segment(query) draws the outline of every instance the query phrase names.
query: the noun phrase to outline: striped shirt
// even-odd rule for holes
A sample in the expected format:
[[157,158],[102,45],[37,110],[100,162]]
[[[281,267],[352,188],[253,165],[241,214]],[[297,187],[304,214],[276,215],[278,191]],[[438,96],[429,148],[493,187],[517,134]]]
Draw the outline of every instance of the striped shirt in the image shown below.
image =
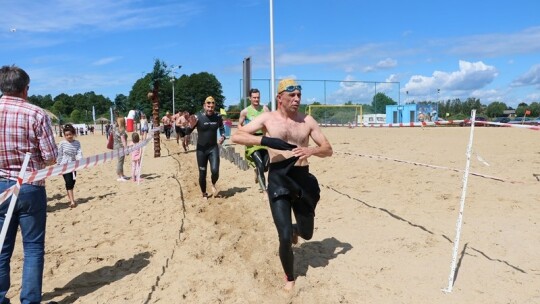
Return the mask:
[[82,151],[80,142],[78,140],[74,140],[71,142],[64,140],[59,143],[58,148],[58,154],[57,165],[63,165],[69,162],[77,160],[82,159]]
[[[26,153],[30,153],[30,160],[26,170],[29,172],[43,169],[46,165],[46,161],[55,161],[57,157],[57,147],[55,142],[50,119],[46,114],[43,109],[35,105],[28,103],[24,99],[10,96],[2,96],[0,99],[0,178],[16,179],[21,169]],[[46,181],[42,180],[32,183],[33,185],[44,186]]]

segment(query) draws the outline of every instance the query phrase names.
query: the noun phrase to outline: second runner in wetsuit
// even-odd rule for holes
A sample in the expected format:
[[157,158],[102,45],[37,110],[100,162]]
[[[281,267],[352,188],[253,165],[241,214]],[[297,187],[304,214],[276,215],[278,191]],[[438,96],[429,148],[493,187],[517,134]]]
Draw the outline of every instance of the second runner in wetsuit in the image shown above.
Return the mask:
[[[215,107],[215,101],[213,97],[210,96],[205,99],[203,110],[191,119],[190,124],[191,129],[197,129],[198,135],[196,150],[196,155],[199,172],[199,183],[203,198],[207,199],[206,185],[207,167],[210,162],[212,189],[215,195],[217,194],[216,183],[219,177],[219,166],[220,162],[219,153],[219,148],[218,144],[222,144],[225,139],[225,132],[222,117],[214,111]],[[219,130],[221,136],[218,142],[217,138],[217,130]]]

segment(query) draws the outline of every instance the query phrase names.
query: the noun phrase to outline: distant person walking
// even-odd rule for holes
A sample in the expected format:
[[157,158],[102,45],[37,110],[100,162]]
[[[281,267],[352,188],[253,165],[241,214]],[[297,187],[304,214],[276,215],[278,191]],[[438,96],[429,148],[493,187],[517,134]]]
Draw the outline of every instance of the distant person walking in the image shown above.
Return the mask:
[[164,132],[167,140],[169,140],[171,135],[172,121],[173,123],[172,118],[170,112],[167,111],[165,116],[162,118],[162,122],[164,127]]
[[[59,143],[58,148],[58,155],[57,164],[62,165],[66,164],[70,162],[82,159],[82,152],[81,145],[79,141],[74,139],[76,135],[76,131],[72,124],[66,124],[63,129],[63,133],[65,139]],[[77,205],[74,198],[74,188],[76,181],[76,171],[74,171],[62,175],[64,179],[68,197],[70,201],[70,207],[74,209]]]
[[[115,125],[112,131],[113,141],[114,139],[113,149],[116,150],[128,147],[127,146],[126,120],[122,117],[118,117]],[[117,177],[118,175],[117,181],[122,182],[127,181],[127,177],[124,174],[124,167],[123,169],[125,159],[125,155],[123,155],[118,157],[116,169]]]
[[[0,194],[15,184],[26,153],[31,154],[27,168],[27,172],[43,169],[47,166],[55,164],[58,153],[50,120],[44,110],[32,104],[27,101],[30,81],[29,75],[22,69],[16,66],[3,66],[0,70],[0,90],[3,95],[0,99],[0,120],[2,124],[0,131]],[[45,186],[45,179],[29,184],[22,184],[1,252],[0,257],[0,303],[11,303],[6,296],[10,287],[10,260],[14,250],[18,227],[22,237],[24,259],[22,269],[22,286],[20,292],[20,303],[40,303],[42,296],[42,284],[44,264],[47,196]],[[2,203],[0,207],[0,227],[4,226],[9,203]]]
[[145,114],[143,113],[141,114],[140,125],[140,136],[142,140],[145,140],[147,137],[149,130],[149,125],[148,120]]
[[[139,182],[140,177],[141,163],[142,152],[142,148],[138,148],[140,149],[136,149],[131,152],[131,169],[132,181],[135,182]],[[135,146],[136,145],[140,142],[140,138],[139,134],[135,132],[135,133],[132,134],[132,142],[131,146]]]

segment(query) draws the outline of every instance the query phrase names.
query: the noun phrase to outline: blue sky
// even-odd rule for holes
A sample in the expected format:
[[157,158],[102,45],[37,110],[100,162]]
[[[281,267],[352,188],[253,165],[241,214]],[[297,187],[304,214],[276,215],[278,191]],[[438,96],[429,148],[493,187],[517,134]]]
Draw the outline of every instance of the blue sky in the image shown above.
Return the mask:
[[[350,100],[356,103],[369,103],[375,92],[383,92],[398,102],[476,97],[486,104],[493,101],[502,101],[513,107],[522,102],[540,101],[540,1],[531,0],[497,1],[420,1],[300,0],[294,1],[274,0],[275,78],[293,77],[302,81],[304,102],[339,104]],[[155,58],[161,59],[170,65],[181,66],[176,75],[206,71],[215,75],[222,84],[226,105],[237,104],[241,96],[242,61],[246,57],[252,57],[252,79],[270,79],[270,41],[269,0],[200,0],[196,1],[96,0],[3,0],[0,12],[0,64],[17,64],[31,75],[31,94],[71,94],[93,91],[113,99],[118,94],[128,95],[134,82],[152,69]],[[253,80],[252,85],[260,88],[263,102],[270,100],[269,80]]]

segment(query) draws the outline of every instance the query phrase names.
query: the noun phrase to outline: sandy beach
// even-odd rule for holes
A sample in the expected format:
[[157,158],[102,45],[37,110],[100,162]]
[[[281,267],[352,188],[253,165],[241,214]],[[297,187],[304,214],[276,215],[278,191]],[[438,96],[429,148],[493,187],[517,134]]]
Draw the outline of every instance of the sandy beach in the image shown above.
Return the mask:
[[[161,158],[153,158],[152,142],[145,148],[141,183],[116,182],[115,161],[79,171],[74,193],[79,207],[70,210],[62,177],[47,179],[48,209],[43,301],[66,303],[429,303],[540,303],[540,196],[540,182],[533,174],[540,174],[539,132],[515,128],[475,127],[473,151],[455,281],[453,293],[443,293],[441,289],[447,287],[459,208],[470,128],[435,127],[431,128],[323,128],[334,149],[334,157],[310,159],[310,169],[321,185],[321,200],[317,208],[314,238],[309,241],[302,240],[294,247],[297,281],[294,291],[287,293],[281,289],[284,275],[279,261],[277,233],[268,206],[254,181],[253,170],[243,171],[227,160],[221,158],[219,196],[202,202],[194,151],[184,153],[174,140],[167,141],[162,135]],[[20,235],[12,262],[12,286],[8,295],[17,304],[22,266]],[[79,136],[86,157],[107,151],[105,136],[97,135]],[[126,157],[125,173],[129,176],[131,163]]]

